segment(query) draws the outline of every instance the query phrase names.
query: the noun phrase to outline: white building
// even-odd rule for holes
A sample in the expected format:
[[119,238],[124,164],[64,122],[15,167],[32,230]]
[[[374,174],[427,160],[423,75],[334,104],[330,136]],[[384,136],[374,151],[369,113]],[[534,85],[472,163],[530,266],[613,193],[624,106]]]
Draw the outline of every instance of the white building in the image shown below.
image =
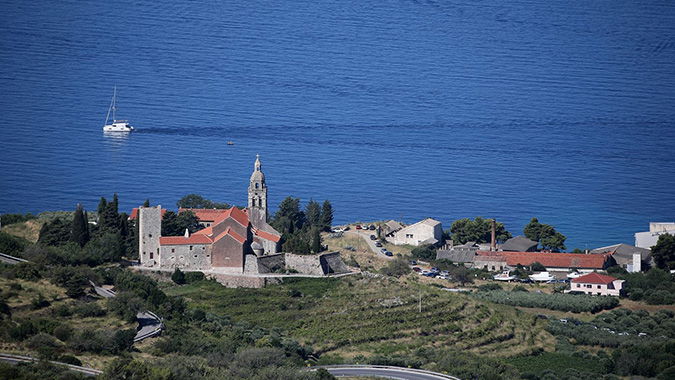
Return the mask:
[[570,281],[570,289],[565,292],[573,291],[580,292],[591,295],[602,295],[619,296],[622,289],[623,280],[617,279],[611,276],[604,275],[594,272],[575,278]]
[[441,222],[430,218],[428,218],[421,221],[401,229],[393,234],[393,238],[390,240],[396,245],[402,245],[406,244],[416,246],[427,244],[437,244],[442,238],[442,234],[443,234]]
[[668,233],[675,236],[675,222],[650,222],[649,231],[635,233],[635,246],[637,247],[649,249],[656,244],[660,235]]

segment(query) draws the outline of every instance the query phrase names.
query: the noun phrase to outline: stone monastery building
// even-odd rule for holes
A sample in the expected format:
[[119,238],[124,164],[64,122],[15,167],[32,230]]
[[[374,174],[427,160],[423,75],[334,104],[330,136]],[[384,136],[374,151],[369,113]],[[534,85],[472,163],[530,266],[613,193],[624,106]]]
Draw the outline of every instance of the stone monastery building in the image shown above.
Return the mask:
[[187,233],[183,236],[161,236],[161,220],[165,211],[160,206],[152,207],[140,207],[132,212],[131,219],[138,217],[139,229],[139,253],[141,266],[168,269],[179,268],[189,270],[220,270],[224,272],[243,273],[247,260],[255,261],[262,256],[278,253],[281,234],[267,223],[267,188],[259,157],[257,155],[248,189],[248,207],[242,210],[235,207],[228,209],[182,209],[178,211],[192,211],[205,228],[192,234]]

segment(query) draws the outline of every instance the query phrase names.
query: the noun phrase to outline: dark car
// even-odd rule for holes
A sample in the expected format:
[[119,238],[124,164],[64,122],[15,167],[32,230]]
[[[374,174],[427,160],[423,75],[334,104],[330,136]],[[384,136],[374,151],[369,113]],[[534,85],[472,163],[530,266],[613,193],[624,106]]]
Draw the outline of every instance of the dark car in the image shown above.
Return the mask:
[[378,238],[374,235],[370,235],[370,239],[372,240],[376,240]]
[[533,283],[534,281],[528,278],[524,278],[517,281],[520,281],[518,282],[525,283]]
[[417,267],[413,267],[412,270],[416,272],[421,272],[421,268]]
[[373,225],[370,225],[369,228],[369,230],[374,230],[377,228]]
[[386,250],[385,255],[390,257],[393,256],[393,253],[389,251],[387,251]]
[[438,268],[434,267],[433,266],[430,270],[430,271],[435,273],[439,273],[441,271]]
[[382,243],[378,242],[376,242],[375,245],[377,247],[382,247]]
[[430,273],[425,273],[424,276],[430,277],[434,278],[432,277],[436,277],[437,274],[433,272],[428,272]]
[[417,264],[416,260],[411,260],[410,263],[410,265],[417,265]]

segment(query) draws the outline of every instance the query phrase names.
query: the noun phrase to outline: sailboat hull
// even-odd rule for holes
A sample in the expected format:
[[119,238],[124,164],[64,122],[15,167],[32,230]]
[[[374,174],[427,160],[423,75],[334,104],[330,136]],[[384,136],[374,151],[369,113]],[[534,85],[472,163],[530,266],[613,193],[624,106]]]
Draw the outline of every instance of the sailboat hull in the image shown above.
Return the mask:
[[131,132],[135,129],[127,123],[121,122],[123,123],[115,123],[103,126],[103,130],[105,132]]

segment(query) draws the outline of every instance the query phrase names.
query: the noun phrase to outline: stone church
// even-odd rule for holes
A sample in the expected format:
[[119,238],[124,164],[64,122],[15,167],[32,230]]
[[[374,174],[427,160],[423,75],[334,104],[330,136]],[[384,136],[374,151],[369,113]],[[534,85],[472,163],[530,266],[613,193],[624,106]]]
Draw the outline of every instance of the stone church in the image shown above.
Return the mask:
[[213,270],[234,273],[243,273],[248,261],[257,263],[258,258],[279,253],[281,234],[267,223],[268,212],[267,203],[267,187],[259,156],[257,155],[248,188],[248,207],[242,210],[236,207],[228,209],[180,209],[179,211],[192,211],[205,228],[192,234],[187,233],[183,236],[161,236],[161,220],[165,211],[160,206],[152,207],[140,207],[132,211],[132,220],[137,217],[139,225],[139,253],[141,266],[151,268],[198,270]]

